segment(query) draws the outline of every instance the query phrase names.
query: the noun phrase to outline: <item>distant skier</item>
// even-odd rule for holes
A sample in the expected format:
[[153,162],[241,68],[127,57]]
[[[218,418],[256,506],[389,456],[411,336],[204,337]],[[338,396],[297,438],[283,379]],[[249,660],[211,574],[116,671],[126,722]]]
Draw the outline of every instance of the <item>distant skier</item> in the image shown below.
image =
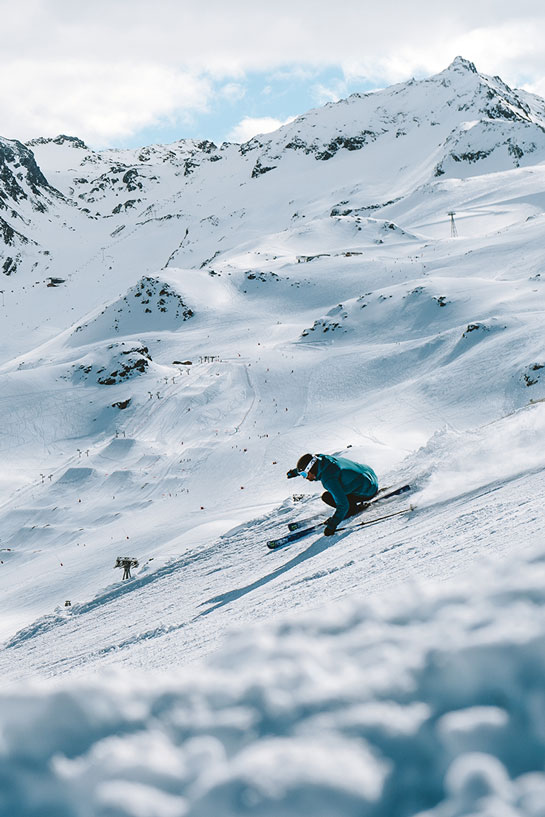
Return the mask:
[[334,534],[336,529],[342,520],[359,512],[364,502],[375,496],[378,490],[378,479],[374,471],[369,466],[357,463],[346,458],[320,454],[314,455],[307,453],[298,460],[296,468],[288,471],[287,476],[289,478],[301,475],[310,481],[319,480],[326,489],[321,498],[328,505],[337,509],[331,518],[326,520],[324,535],[329,536]]

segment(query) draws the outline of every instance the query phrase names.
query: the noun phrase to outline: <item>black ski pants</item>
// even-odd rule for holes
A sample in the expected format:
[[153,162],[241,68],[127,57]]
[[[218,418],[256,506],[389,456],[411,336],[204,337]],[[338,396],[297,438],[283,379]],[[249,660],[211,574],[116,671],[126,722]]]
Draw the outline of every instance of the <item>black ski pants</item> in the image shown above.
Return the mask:
[[[365,499],[358,495],[352,494],[348,494],[347,497],[349,504],[349,510],[346,518],[356,514],[361,510],[363,504],[369,500]],[[337,507],[334,499],[330,492],[327,491],[322,494],[321,499],[328,505],[334,508]]]

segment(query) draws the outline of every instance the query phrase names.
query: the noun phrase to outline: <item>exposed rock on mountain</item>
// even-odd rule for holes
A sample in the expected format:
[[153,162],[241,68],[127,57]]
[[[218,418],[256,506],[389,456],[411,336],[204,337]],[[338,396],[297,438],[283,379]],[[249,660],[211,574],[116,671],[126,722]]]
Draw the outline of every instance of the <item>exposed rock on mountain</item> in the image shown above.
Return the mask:
[[78,345],[94,342],[117,335],[126,335],[157,330],[174,329],[193,316],[193,310],[186,305],[181,297],[168,283],[157,278],[144,277],[122,297],[107,306],[97,315],[89,319],[86,323],[76,326],[70,343]]
[[146,346],[124,349],[125,343],[109,345],[106,351],[101,356],[107,360],[98,363],[94,360],[80,363],[72,366],[72,380],[76,383],[87,381],[100,385],[116,385],[141,374],[145,374],[152,360],[149,350]]
[[52,144],[61,145],[68,145],[69,147],[78,148],[86,150],[90,150],[83,141],[77,137],[61,134],[54,138],[39,137],[27,142],[27,146],[31,148],[40,145]]
[[47,180],[35,161],[34,155],[30,150],[17,140],[8,140],[0,137],[0,209],[7,209],[12,204],[19,204],[28,200],[34,209],[42,213],[47,209],[44,200],[44,191],[51,192]]

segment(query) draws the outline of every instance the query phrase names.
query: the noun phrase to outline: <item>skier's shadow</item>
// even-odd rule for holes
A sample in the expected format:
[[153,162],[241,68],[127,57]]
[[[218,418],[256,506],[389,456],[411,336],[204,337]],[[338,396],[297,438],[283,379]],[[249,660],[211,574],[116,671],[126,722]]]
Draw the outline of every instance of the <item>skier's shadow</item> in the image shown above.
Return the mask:
[[348,534],[339,534],[332,539],[322,535],[317,539],[305,550],[272,572],[243,587],[215,596],[201,603],[200,607],[211,603],[212,606],[197,615],[196,618],[204,616],[228,604],[261,587],[277,578],[303,562],[316,556],[336,544]]

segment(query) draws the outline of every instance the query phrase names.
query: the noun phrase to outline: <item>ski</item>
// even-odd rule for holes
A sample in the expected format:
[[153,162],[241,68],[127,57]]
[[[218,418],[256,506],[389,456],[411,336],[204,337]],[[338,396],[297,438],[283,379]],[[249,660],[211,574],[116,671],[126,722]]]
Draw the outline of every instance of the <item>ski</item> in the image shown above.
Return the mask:
[[[313,533],[315,533],[323,529],[323,522],[301,530],[297,530],[276,539],[267,541],[267,547],[272,550],[284,546]],[[354,525],[337,528],[336,532],[354,530],[359,527],[368,526],[396,516],[406,514],[415,510],[415,506],[411,505],[407,507],[375,518],[365,520]]]
[[298,530],[290,532],[290,533],[275,539],[267,541],[267,547],[272,550],[293,542],[323,528],[323,524],[317,524],[307,528]]
[[[410,484],[406,484],[394,489],[390,488],[384,488],[374,497],[370,500],[364,503],[361,509],[356,516],[368,509],[372,505],[383,500],[408,492],[411,488]],[[291,531],[296,531],[300,529],[305,528],[315,521],[315,520],[323,518],[323,511],[322,513],[313,515],[304,519],[295,521],[288,523],[288,529]]]
[[416,506],[411,504],[407,507],[379,517],[375,517],[371,519],[361,521],[356,524],[345,527],[338,527],[335,532],[354,530],[359,527],[372,525],[372,524],[400,515],[412,512],[416,510]]

